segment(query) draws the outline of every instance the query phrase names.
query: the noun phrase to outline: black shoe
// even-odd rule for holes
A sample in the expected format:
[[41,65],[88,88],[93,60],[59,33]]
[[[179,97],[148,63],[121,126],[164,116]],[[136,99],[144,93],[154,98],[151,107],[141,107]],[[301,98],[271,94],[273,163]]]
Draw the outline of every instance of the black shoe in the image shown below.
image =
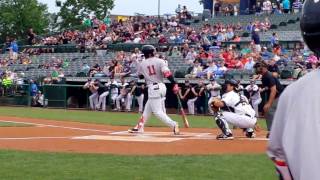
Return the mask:
[[138,129],[139,128],[132,128],[127,131],[130,133],[143,133],[144,132],[142,128]]
[[269,139],[270,133],[269,131],[266,136],[267,139]]
[[227,135],[222,133],[222,134],[219,135],[215,138],[218,140],[233,140],[234,138],[232,134],[231,133],[227,134]]
[[246,132],[246,134],[245,134],[247,138],[255,138],[256,136],[257,135],[253,132]]

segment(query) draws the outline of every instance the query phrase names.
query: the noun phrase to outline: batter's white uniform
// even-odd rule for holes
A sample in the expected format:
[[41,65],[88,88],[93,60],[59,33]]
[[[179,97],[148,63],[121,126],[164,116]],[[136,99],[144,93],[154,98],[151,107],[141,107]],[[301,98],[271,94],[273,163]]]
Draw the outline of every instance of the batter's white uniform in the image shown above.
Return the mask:
[[[208,84],[206,87],[209,92],[210,90],[210,99],[208,101],[208,107],[210,107],[212,103],[215,98],[219,98],[220,100],[221,96],[220,95],[221,85],[216,82],[211,82],[213,83]],[[210,108],[208,108],[211,115],[212,114],[214,113],[212,109]]]
[[262,100],[260,93],[259,88],[256,84],[251,84],[249,85],[245,88],[248,92],[250,96],[249,100],[251,101],[251,105],[252,105],[255,111],[256,115],[257,118],[259,114],[258,106],[259,108],[259,104],[263,101]]
[[271,130],[268,148],[268,154],[271,158],[275,158],[286,161],[289,167],[294,180],[316,180],[320,178],[320,94],[319,96],[320,88],[320,70],[316,70],[306,75],[286,88],[280,97],[276,112],[274,118]]
[[163,84],[164,78],[164,73],[170,71],[164,60],[154,57],[152,57],[141,62],[138,67],[138,74],[143,75],[147,85],[148,89],[148,97],[142,117],[143,121],[141,129],[150,117],[151,113],[152,113],[159,119],[167,125],[172,128],[173,128],[178,124],[170,118],[165,112],[165,108],[164,99],[166,95],[166,87],[164,83]]
[[[241,95],[241,99],[240,100],[240,95],[234,91],[229,91],[231,92],[226,93],[223,95],[221,100],[224,102],[227,107],[223,110],[222,114],[224,118],[227,122],[240,128],[246,128],[244,129],[250,128],[254,128],[255,125],[257,120],[255,116],[255,112],[254,110],[248,102],[247,98],[246,97]],[[230,129],[226,130],[231,133]]]

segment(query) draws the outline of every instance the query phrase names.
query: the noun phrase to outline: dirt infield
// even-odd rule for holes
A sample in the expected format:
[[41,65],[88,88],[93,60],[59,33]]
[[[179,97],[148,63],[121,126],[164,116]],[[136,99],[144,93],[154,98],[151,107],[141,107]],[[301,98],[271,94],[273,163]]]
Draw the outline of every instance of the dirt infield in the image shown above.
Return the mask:
[[240,154],[245,153],[249,154],[256,153],[264,153],[267,145],[267,141],[264,137],[267,132],[262,131],[257,133],[257,138],[253,139],[249,139],[245,138],[241,130],[234,130],[235,140],[219,141],[215,140],[216,135],[220,132],[216,129],[206,129],[194,128],[188,129],[180,128],[181,135],[177,136],[173,135],[169,128],[145,128],[145,133],[141,134],[130,134],[126,132],[129,127],[121,126],[111,126],[71,122],[57,121],[37,119],[17,118],[9,117],[0,117],[0,122],[10,122],[26,124],[32,126],[24,127],[0,127],[0,149],[26,150],[31,151],[64,152],[95,153],[104,153],[113,154],[130,155],[183,154]]

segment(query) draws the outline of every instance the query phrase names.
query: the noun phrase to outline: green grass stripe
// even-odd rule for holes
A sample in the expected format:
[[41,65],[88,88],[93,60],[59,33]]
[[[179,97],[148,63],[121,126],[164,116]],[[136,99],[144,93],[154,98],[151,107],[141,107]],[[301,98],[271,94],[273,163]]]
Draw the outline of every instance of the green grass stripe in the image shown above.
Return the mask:
[[[65,121],[72,121],[89,123],[102,124],[124,126],[134,126],[137,122],[140,116],[138,113],[125,113],[103,112],[83,111],[75,110],[53,109],[30,108],[26,107],[21,108],[19,107],[0,107],[0,116],[10,116],[17,117],[34,118],[54,120]],[[190,122],[191,127],[198,128],[212,128],[217,127],[215,123],[212,116],[188,116],[189,124]],[[156,127],[161,126],[165,126],[161,121],[152,116],[146,126],[154,126]],[[169,115],[172,119],[179,122],[180,126],[184,126],[180,115],[173,115]],[[257,122],[262,128],[266,129],[265,121],[261,120]]]
[[83,154],[47,153],[40,153],[13,151],[0,151],[0,169],[1,179],[8,179],[13,180],[17,179],[32,180],[62,180],[60,179],[69,180],[73,179],[80,180],[101,180],[108,179],[115,180],[119,179],[150,180],[207,180],[265,180],[276,179],[273,165],[266,155],[218,155],[196,156],[127,156],[105,155]]

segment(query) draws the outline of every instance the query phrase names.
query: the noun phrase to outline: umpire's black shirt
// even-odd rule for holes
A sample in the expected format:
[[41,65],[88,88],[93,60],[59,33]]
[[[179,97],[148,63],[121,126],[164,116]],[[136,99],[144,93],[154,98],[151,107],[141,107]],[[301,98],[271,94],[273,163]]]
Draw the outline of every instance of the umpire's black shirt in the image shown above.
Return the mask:
[[262,84],[264,88],[268,88],[267,89],[266,93],[267,91],[268,96],[270,95],[270,91],[271,87],[274,87],[272,86],[276,85],[277,92],[276,94],[276,98],[278,98],[282,92],[283,91],[283,87],[278,79],[272,76],[273,75],[269,72],[268,72],[262,76]]

